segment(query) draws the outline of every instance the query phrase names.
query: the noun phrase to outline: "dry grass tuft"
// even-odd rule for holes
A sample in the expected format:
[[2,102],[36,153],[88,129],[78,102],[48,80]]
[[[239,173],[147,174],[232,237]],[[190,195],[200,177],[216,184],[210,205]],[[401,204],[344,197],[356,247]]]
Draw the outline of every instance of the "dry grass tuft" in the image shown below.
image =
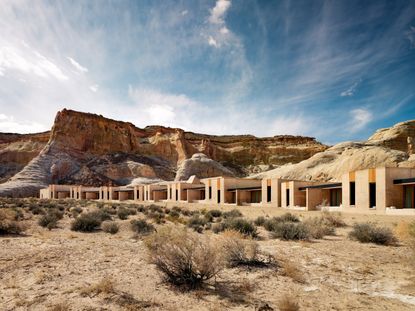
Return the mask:
[[278,307],[280,311],[296,311],[300,310],[300,307],[297,301],[296,302],[296,297],[293,296],[289,294],[285,294],[279,301],[278,303]]
[[406,241],[410,242],[411,240],[415,240],[415,221],[411,222],[404,221],[400,221],[396,226],[394,230],[395,235],[402,241]]
[[61,302],[56,304],[55,304],[49,307],[48,310],[49,311],[69,311],[71,309],[69,303],[65,302]]
[[296,282],[303,284],[305,284],[306,283],[306,279],[304,274],[297,264],[291,261],[285,260],[281,260],[282,271],[282,275],[289,277]]
[[229,230],[231,231],[225,231],[222,237],[221,241],[222,251],[228,266],[232,267],[241,266],[251,266],[262,267],[271,266],[275,264],[274,256],[262,254],[259,250],[259,246],[257,242],[251,239],[244,239],[244,235],[237,231]]
[[82,297],[83,296],[93,297],[98,295],[102,293],[105,294],[110,294],[115,292],[115,284],[111,277],[106,276],[99,283],[82,288],[80,293]]

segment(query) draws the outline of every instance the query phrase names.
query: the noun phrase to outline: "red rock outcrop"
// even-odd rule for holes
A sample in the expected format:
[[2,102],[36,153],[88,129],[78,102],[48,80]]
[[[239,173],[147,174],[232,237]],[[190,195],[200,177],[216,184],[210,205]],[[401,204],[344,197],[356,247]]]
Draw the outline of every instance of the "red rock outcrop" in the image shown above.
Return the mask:
[[[4,184],[0,185],[0,195],[13,195],[20,187],[19,194],[29,192],[20,189],[36,189],[52,182],[89,183],[92,179],[104,183],[124,184],[138,177],[169,180],[174,179],[178,168],[182,162],[191,158],[193,154],[202,153],[213,161],[205,161],[212,164],[216,169],[203,168],[203,175],[210,171],[215,173],[218,167],[223,167],[234,175],[245,176],[253,172],[262,171],[276,165],[299,162],[328,148],[313,138],[289,135],[260,138],[250,135],[218,136],[186,132],[181,129],[158,126],[149,126],[142,129],[135,127],[132,123],[113,120],[98,115],[73,111],[65,109],[58,112],[47,144],[45,145],[47,133],[43,133],[42,144],[38,144],[38,149],[32,148],[32,160],[26,167]],[[192,173],[188,169],[199,165],[187,165],[185,174]],[[33,158],[35,152],[38,156]]]

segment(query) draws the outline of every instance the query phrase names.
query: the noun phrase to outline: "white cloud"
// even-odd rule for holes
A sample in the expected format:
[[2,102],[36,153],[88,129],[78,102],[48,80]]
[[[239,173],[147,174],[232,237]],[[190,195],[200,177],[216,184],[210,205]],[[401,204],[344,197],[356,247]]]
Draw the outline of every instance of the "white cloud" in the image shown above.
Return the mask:
[[353,96],[356,91],[358,86],[361,82],[362,81],[361,79],[351,85],[348,89],[342,92],[341,92],[340,96],[344,97],[347,96]]
[[211,8],[211,13],[208,19],[210,23],[215,24],[224,24],[224,18],[227,11],[230,7],[231,5],[231,1],[229,0],[218,0],[215,5],[215,6],[212,10]]
[[209,36],[208,40],[208,44],[215,47],[218,47],[218,44],[216,40],[211,36]]
[[306,120],[303,116],[291,116],[287,115],[285,116],[281,116],[274,119],[269,125],[270,129],[269,130],[268,135],[280,135],[284,134],[295,135],[303,135],[308,132],[310,132],[310,124],[311,124],[310,120]]
[[181,13],[182,16],[184,16],[188,14],[188,10],[183,10]]
[[411,26],[409,30],[406,32],[406,36],[409,41],[410,45],[411,48],[415,48],[415,27],[413,26]]
[[165,125],[176,127],[186,127],[191,121],[186,119],[190,118],[190,114],[197,108],[198,104],[185,95],[181,94],[180,95],[164,93],[156,90],[148,89],[142,89],[140,88],[136,89],[130,86],[128,92],[130,97],[134,103],[134,110],[139,111],[138,122],[144,125],[150,124]]
[[6,71],[17,71],[28,75],[32,74],[44,78],[54,78],[61,81],[68,80],[68,76],[64,74],[61,68],[60,68],[48,58],[38,52],[33,50],[26,44],[19,48],[11,45],[4,45],[0,47],[0,71],[4,76]]
[[88,88],[93,92],[97,92],[99,88],[99,85],[97,84],[93,84],[95,85],[92,85]]
[[70,62],[76,69],[82,73],[84,73],[88,72],[88,69],[85,67],[84,67],[81,65],[76,61],[72,58],[71,57],[67,57],[67,58]]
[[17,122],[13,116],[8,116],[4,114],[0,114],[0,132],[19,133],[33,133],[45,131],[49,129],[44,126],[38,123],[34,122],[24,122],[26,123]]
[[373,115],[370,111],[365,108],[356,108],[358,109],[353,109],[350,113],[350,114],[352,118],[350,126],[351,130],[351,132],[355,132],[363,128],[370,122],[373,120]]

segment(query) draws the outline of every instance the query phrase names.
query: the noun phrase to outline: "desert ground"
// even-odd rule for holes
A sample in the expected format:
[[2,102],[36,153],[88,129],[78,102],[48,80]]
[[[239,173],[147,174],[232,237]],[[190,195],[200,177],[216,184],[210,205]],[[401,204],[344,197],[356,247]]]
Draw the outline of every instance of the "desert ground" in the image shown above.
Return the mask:
[[[151,261],[145,243],[146,236],[138,235],[131,230],[131,219],[147,219],[158,231],[165,226],[185,227],[194,210],[203,210],[202,216],[213,207],[206,205],[194,205],[182,207],[178,218],[164,213],[161,220],[146,215],[149,205],[126,203],[121,204],[71,201],[48,202],[35,200],[9,200],[3,199],[0,210],[19,210],[19,222],[27,228],[21,234],[0,234],[0,310],[415,310],[415,288],[414,257],[410,242],[399,229],[403,223],[415,221],[415,217],[401,216],[384,216],[343,214],[339,216],[348,226],[336,228],[335,234],[318,239],[309,239],[302,241],[287,241],[273,237],[264,227],[258,226],[258,235],[254,240],[263,254],[271,255],[274,260],[273,265],[226,267],[204,285],[192,290],[170,284]],[[71,230],[71,224],[82,208],[84,214],[97,208],[112,208],[117,209],[128,207],[138,211],[122,221],[116,213],[110,216],[120,228],[115,235],[99,230],[86,233]],[[354,223],[370,221],[393,230],[400,241],[395,245],[389,246],[358,242],[347,237]],[[240,207],[243,217],[251,221],[262,215],[267,219],[285,214],[287,210],[270,207]],[[64,214],[55,227],[50,229],[39,226],[38,221],[47,208],[60,208]],[[322,212],[309,212],[291,211],[301,219],[321,216]],[[216,234],[206,227],[199,235],[220,237],[224,232]],[[236,207],[223,207],[221,212],[230,211]],[[166,208],[171,213],[172,205]],[[36,205],[43,205],[38,211]]]

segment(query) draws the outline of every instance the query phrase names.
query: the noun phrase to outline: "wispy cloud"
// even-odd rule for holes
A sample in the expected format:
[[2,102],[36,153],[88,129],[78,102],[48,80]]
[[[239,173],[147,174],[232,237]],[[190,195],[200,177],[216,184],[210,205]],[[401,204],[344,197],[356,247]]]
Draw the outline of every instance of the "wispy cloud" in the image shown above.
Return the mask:
[[83,73],[87,73],[88,71],[89,70],[85,67],[84,67],[81,65],[76,61],[72,58],[71,57],[67,57],[67,58],[70,62],[79,72]]
[[225,23],[224,19],[226,13],[231,6],[231,1],[229,0],[217,0],[215,6],[211,9],[211,13],[208,19],[210,23],[215,24],[223,25]]
[[352,119],[350,124],[349,125],[351,132],[355,132],[360,130],[365,127],[368,123],[372,121],[373,117],[373,114],[368,109],[364,108],[359,108],[351,110],[350,114]]
[[407,31],[406,32],[406,37],[409,41],[410,45],[411,48],[415,48],[415,26],[411,26],[409,30]]
[[6,45],[0,46],[0,71],[4,77],[7,71],[17,71],[25,74],[29,74],[44,78],[54,78],[63,81],[68,79],[67,75],[65,75],[61,68],[58,67],[54,62],[30,47],[27,43],[21,43],[20,48],[10,45]]
[[347,96],[353,96],[356,91],[359,84],[360,84],[362,80],[360,78],[360,80],[354,83],[346,90],[340,93],[340,96],[344,97]]

